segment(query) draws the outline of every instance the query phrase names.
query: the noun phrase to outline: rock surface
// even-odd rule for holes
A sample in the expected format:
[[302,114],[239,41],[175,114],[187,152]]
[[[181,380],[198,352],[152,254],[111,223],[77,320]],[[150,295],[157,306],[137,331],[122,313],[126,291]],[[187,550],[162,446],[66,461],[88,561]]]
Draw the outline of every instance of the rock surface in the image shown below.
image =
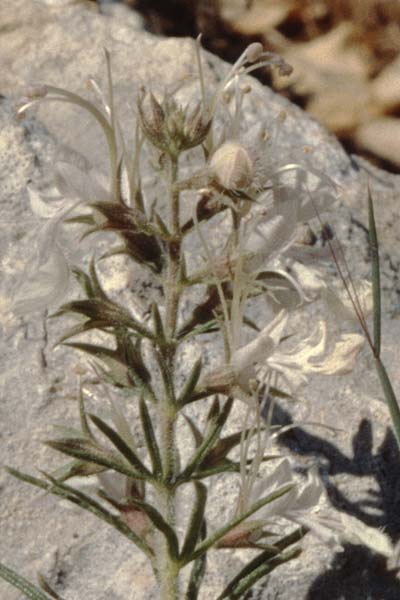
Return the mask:
[[[38,226],[29,212],[26,185],[29,181],[40,190],[51,181],[51,166],[59,145],[77,148],[101,168],[104,160],[98,130],[80,114],[47,103],[23,123],[13,120],[13,104],[24,86],[38,80],[81,92],[89,75],[104,82],[103,46],[111,51],[114,79],[122,121],[131,127],[132,117],[126,122],[122,116],[132,110],[139,87],[144,84],[160,91],[191,75],[194,65],[193,40],[158,39],[142,31],[140,18],[120,5],[105,4],[102,14],[89,1],[59,7],[31,0],[9,0],[0,4],[0,253],[3,276],[0,285],[0,309],[5,308],[29,254]],[[306,403],[294,410],[297,419],[324,423],[345,431],[335,436],[317,428],[299,427],[283,439],[283,446],[300,464],[317,461],[334,505],[370,525],[384,527],[395,542],[400,538],[400,518],[398,512],[400,461],[390,428],[388,413],[367,352],[350,378],[316,382]],[[140,554],[96,520],[35,491],[0,472],[0,559],[32,580],[39,569],[65,598],[92,600],[136,600],[157,598],[151,573]],[[370,268],[366,238],[366,180],[368,176],[375,202],[381,246],[385,312],[384,327],[384,356],[396,390],[400,391],[400,376],[396,367],[400,332],[400,285],[398,279],[400,264],[400,237],[399,216],[400,178],[377,170],[355,157],[348,157],[336,140],[299,109],[255,82],[247,104],[245,129],[261,124],[274,132],[282,109],[287,115],[275,141],[275,153],[289,162],[309,162],[339,183],[343,203],[333,222],[347,252],[350,268],[356,276],[367,276]],[[45,325],[43,318],[9,321],[2,310],[1,364],[0,445],[1,462],[31,472],[40,467],[50,470],[58,461],[39,441],[51,437],[51,423],[75,423],[76,370],[80,369],[79,357],[63,348],[51,349],[58,332],[54,324]],[[264,582],[253,594],[253,598],[292,600],[316,600],[323,596],[330,599],[394,599],[400,596],[400,583],[385,569],[384,560],[352,545],[339,555],[307,538],[303,557],[274,572],[267,587]],[[240,557],[228,561],[224,553],[210,555],[210,580],[201,598],[215,598],[224,580],[236,570]],[[207,78],[215,84],[228,67],[217,59],[207,54]],[[22,595],[0,581],[0,596],[6,600],[20,600]],[[197,92],[195,85],[187,85],[181,93],[187,99]],[[282,410],[280,416],[282,423],[292,418]]]

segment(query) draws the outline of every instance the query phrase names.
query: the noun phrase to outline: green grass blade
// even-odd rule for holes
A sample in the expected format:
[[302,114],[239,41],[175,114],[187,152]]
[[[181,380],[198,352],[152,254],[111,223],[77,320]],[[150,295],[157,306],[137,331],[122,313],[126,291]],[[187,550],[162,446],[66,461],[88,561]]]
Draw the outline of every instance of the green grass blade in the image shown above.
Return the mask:
[[49,596],[45,595],[42,591],[23,577],[11,569],[0,563],[0,577],[22,592],[25,596],[31,600],[51,600]]
[[400,447],[400,411],[398,402],[389,377],[385,368],[381,360],[377,357],[375,360],[375,363],[377,371],[385,397],[389,410],[398,443]]
[[380,276],[379,247],[374,213],[374,209],[372,197],[370,189],[368,187],[368,204],[369,226],[369,241],[372,265],[372,279],[373,301],[374,338],[374,353],[376,357],[380,357],[381,349],[381,293]]

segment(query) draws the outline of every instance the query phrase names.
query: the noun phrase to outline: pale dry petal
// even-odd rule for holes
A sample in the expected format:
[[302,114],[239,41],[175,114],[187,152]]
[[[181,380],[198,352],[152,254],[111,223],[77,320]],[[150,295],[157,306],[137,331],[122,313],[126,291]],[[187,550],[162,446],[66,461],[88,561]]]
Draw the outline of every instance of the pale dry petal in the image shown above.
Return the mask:
[[231,364],[238,376],[239,382],[247,386],[248,382],[255,374],[255,366],[265,361],[268,356],[272,355],[280,340],[283,334],[288,318],[286,311],[282,310],[257,336],[257,337],[248,344],[235,352],[232,357]]

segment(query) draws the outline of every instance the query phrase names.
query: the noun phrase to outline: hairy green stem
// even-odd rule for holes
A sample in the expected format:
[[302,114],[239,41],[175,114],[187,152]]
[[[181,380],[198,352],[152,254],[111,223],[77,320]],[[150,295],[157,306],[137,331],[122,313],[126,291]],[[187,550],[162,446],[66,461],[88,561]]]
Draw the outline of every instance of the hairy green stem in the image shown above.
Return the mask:
[[[180,293],[179,278],[181,254],[181,238],[179,216],[179,192],[174,189],[178,174],[178,160],[171,157],[170,172],[170,190],[169,217],[173,240],[168,241],[166,277],[164,284],[164,290],[166,305],[165,323],[164,327],[166,339],[162,348],[159,348],[160,360],[163,364],[162,372],[169,374],[169,385],[165,385],[165,395],[159,408],[158,419],[162,464],[163,480],[156,490],[157,508],[169,525],[174,529],[175,523],[175,488],[172,482],[176,472],[176,455],[175,428],[178,411],[173,383],[173,377],[176,349],[175,337]],[[166,540],[160,536],[157,547],[157,570],[160,589],[160,597],[164,600],[179,600],[179,584],[178,577],[180,568],[175,557],[171,556]]]

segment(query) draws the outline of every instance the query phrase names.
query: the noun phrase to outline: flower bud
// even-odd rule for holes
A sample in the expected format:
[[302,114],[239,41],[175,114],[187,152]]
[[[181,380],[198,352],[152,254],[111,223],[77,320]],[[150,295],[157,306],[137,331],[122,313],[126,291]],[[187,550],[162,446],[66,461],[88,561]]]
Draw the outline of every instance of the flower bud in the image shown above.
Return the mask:
[[263,48],[262,44],[258,42],[253,42],[255,43],[250,44],[246,50],[246,57],[248,61],[252,63],[258,60],[260,56],[263,52]]
[[214,153],[210,161],[210,169],[212,174],[223,187],[230,190],[243,189],[247,187],[251,184],[254,172],[254,165],[247,149],[237,141],[227,141]]

